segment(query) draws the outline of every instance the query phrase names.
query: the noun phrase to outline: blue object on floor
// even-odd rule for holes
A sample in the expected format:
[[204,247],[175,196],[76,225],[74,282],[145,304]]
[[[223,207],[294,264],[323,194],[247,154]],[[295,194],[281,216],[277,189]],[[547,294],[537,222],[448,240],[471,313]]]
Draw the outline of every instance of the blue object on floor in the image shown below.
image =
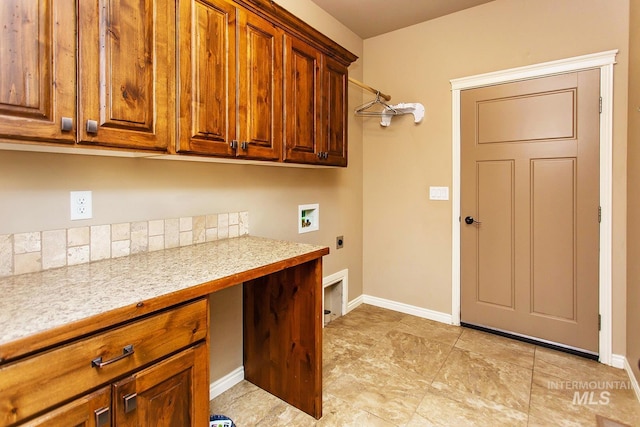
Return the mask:
[[210,422],[209,427],[236,427],[233,421],[229,418],[223,415],[211,415],[210,418]]

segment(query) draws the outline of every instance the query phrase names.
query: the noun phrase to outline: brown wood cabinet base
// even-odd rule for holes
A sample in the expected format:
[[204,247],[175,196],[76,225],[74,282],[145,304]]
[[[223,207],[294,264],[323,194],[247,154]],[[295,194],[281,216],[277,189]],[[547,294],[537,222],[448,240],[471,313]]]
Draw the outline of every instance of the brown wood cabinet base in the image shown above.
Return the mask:
[[312,261],[243,283],[244,321],[244,359],[245,379],[280,398],[317,419],[322,418],[322,266],[321,259]]

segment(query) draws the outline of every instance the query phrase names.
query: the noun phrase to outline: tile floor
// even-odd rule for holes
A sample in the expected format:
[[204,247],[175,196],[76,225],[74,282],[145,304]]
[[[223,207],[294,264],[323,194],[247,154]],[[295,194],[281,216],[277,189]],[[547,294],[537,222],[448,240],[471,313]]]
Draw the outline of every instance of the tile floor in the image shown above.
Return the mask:
[[228,415],[238,427],[263,426],[372,426],[597,426],[596,415],[604,416],[631,426],[640,426],[640,405],[624,371],[571,355],[465,328],[452,326],[368,305],[363,305],[333,321],[324,329],[323,376],[323,418],[316,420],[244,380],[210,402],[211,413]]

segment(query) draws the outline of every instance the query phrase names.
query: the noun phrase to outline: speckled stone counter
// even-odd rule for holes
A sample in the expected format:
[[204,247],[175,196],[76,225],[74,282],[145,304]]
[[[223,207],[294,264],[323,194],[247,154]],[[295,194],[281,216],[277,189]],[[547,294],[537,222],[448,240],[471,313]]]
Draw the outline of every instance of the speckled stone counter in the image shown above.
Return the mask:
[[[237,238],[107,260],[0,279],[0,360],[6,347],[53,330],[66,328],[64,339],[73,338],[73,331],[69,331],[69,325],[85,325],[95,319],[94,325],[99,326],[103,315],[117,312],[122,320],[166,307],[184,300],[193,299],[271,272],[269,268],[279,270],[328,254],[329,250],[325,247],[246,236]],[[131,308],[146,307],[138,312]],[[38,348],[30,344],[30,352]],[[46,342],[41,346],[54,344]]]

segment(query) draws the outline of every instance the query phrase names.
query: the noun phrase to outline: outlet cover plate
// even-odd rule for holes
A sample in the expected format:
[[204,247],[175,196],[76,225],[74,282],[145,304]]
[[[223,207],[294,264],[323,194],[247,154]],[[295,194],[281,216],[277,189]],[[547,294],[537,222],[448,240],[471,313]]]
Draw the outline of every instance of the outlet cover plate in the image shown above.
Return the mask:
[[75,220],[92,219],[92,191],[70,191],[70,219]]

